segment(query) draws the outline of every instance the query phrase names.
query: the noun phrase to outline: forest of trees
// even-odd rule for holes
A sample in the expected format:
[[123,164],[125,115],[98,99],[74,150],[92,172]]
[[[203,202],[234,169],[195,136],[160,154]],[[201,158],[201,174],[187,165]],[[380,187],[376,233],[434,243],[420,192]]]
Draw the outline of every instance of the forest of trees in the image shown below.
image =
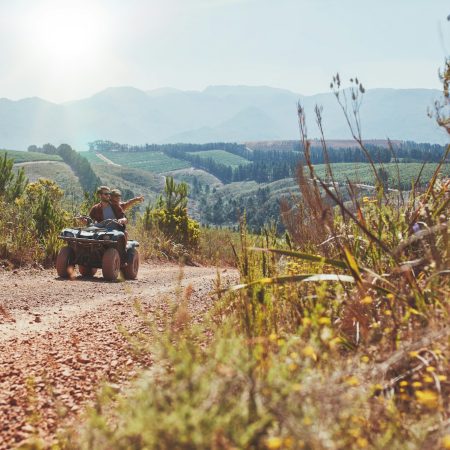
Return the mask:
[[[227,183],[253,180],[259,183],[268,183],[293,176],[299,162],[304,162],[304,156],[300,149],[300,143],[293,142],[290,149],[281,143],[278,150],[276,143],[264,150],[251,150],[245,144],[229,143],[187,144],[182,143],[174,144],[147,144],[140,146],[133,146],[106,141],[96,141],[89,144],[91,151],[152,152],[162,152],[173,158],[189,161],[193,167],[205,170],[220,179],[223,183]],[[406,142],[395,145],[391,148],[367,144],[366,148],[375,163],[404,162],[438,162],[443,155],[444,147],[436,144]],[[367,162],[367,157],[361,148],[354,147],[338,148],[330,146],[327,150],[329,163]],[[239,156],[249,161],[249,163],[235,167],[221,163],[213,158],[205,158],[203,153],[200,157],[194,153],[220,149]],[[310,151],[312,164],[322,164],[326,162],[324,152],[321,146],[311,146]]]

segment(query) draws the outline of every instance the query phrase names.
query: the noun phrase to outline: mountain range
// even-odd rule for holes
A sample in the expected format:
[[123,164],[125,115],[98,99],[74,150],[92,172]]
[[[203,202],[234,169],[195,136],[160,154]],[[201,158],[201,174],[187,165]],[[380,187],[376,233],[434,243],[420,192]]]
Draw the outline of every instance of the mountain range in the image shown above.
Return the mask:
[[[86,150],[89,142],[101,139],[130,144],[182,142],[198,143],[228,141],[235,142],[298,139],[297,103],[301,101],[306,113],[309,138],[317,138],[319,134],[314,115],[315,104],[323,106],[323,125],[326,139],[347,139],[351,137],[346,121],[333,93],[329,93],[306,96],[286,90],[271,87],[229,86],[211,86],[201,91],[184,91],[168,88],[145,91],[130,87],[115,87],[106,89],[88,98],[57,104],[36,97],[14,101],[4,98],[0,99],[0,148],[23,150],[32,144],[41,145],[48,142],[55,144],[66,143],[79,150]],[[372,89],[365,92],[360,109],[363,139],[382,139],[409,140],[418,142],[445,143],[449,139],[428,116],[427,112],[441,96],[440,91],[429,89]]]

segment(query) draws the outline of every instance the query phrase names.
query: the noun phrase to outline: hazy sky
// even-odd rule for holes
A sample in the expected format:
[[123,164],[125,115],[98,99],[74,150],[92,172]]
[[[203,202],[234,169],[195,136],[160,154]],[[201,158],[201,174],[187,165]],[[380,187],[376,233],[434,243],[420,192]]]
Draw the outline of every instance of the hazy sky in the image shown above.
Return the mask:
[[445,19],[450,13],[449,0],[125,0],[0,0],[0,96],[14,99],[35,96],[58,102],[89,96],[107,87],[125,85],[147,90],[167,86],[183,89],[199,90],[213,84],[267,85],[289,89],[302,94],[326,92],[332,75],[338,70],[343,77],[359,76],[367,88],[384,87],[439,87],[437,73],[450,49],[450,23]]

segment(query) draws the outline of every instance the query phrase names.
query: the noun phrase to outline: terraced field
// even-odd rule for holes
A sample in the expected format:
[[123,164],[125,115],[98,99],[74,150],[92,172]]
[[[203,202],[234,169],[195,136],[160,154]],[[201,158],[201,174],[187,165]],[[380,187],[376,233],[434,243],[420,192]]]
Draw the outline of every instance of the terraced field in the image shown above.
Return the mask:
[[7,153],[8,157],[14,159],[15,163],[29,162],[36,161],[63,161],[59,155],[49,155],[41,153],[24,151],[5,150],[1,149],[0,152],[0,157],[4,157],[4,154]]
[[[345,183],[348,179],[353,182],[367,184],[371,185],[375,183],[375,178],[372,169],[368,163],[334,163],[332,167],[335,180],[340,183]],[[400,179],[403,185],[410,185],[418,176],[422,168],[422,163],[399,163],[398,167],[400,175]],[[398,183],[397,177],[397,167],[395,163],[389,163],[382,165],[377,165],[377,167],[384,167],[387,171],[389,175],[389,183],[390,187],[396,187]],[[422,172],[421,179],[422,183],[426,183],[432,177],[437,165],[436,163],[426,164]],[[316,173],[321,179],[326,179],[326,166],[322,164],[315,166]],[[441,171],[442,176],[450,176],[450,164],[443,164]]]
[[[123,152],[101,152],[106,158],[115,163],[120,165],[152,172],[161,173],[190,167],[190,163],[178,159],[172,158],[161,152],[137,152],[133,153]],[[84,152],[83,156],[87,158],[92,164],[106,164],[105,161],[101,160],[94,152]]]
[[252,163],[246,159],[234,154],[228,152],[224,150],[205,150],[207,151],[194,152],[190,152],[187,154],[194,156],[198,156],[205,159],[212,158],[217,163],[233,167],[237,167],[240,165],[244,165]]

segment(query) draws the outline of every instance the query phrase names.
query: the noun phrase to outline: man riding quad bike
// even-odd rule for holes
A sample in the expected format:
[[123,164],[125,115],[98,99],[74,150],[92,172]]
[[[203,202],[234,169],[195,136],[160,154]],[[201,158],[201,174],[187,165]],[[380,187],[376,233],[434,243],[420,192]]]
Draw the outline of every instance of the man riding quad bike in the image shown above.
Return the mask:
[[90,217],[81,218],[89,224],[85,227],[73,228],[64,228],[58,237],[68,244],[60,250],[56,262],[56,269],[59,276],[63,278],[69,277],[73,274],[75,265],[78,265],[78,270],[83,277],[90,277],[94,276],[98,268],[102,269],[104,280],[115,281],[118,277],[121,269],[126,279],[135,279],[138,273],[139,265],[139,254],[137,248],[140,244],[136,241],[127,239],[124,227],[118,220],[108,219],[94,224]]

